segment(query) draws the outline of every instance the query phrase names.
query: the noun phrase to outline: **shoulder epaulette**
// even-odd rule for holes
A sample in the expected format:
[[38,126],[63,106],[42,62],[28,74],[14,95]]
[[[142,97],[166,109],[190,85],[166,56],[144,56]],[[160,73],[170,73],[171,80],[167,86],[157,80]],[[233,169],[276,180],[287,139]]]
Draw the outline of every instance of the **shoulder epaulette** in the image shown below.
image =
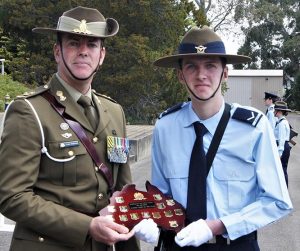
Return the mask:
[[273,113],[274,109],[275,111],[274,106],[270,106],[268,110],[268,111],[272,111]]
[[17,96],[16,99],[21,99],[33,97],[38,95],[48,90],[49,88],[49,86],[47,85],[42,85],[44,86],[40,86],[35,89],[36,90],[29,91]]
[[110,97],[103,94],[98,93],[94,90],[92,90],[94,94],[101,97],[111,101],[115,103],[119,103],[118,102]]
[[177,104],[169,108],[163,112],[159,115],[159,119],[160,119],[165,116],[169,114],[173,113],[181,109],[186,103],[187,102],[183,102],[178,104]]
[[252,126],[256,127],[258,123],[262,117],[263,116],[262,114],[255,111],[244,108],[238,107],[235,111],[232,117],[234,119],[239,120],[252,125]]

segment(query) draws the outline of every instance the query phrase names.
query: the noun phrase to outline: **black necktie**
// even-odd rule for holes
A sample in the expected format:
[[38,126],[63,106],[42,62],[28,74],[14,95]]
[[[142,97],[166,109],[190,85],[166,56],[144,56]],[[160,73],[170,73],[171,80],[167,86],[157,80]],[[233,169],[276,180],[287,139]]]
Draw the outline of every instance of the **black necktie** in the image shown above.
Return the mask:
[[187,205],[186,212],[186,223],[188,224],[199,219],[206,219],[207,215],[206,202],[206,187],[207,169],[206,158],[203,146],[203,137],[207,130],[205,126],[198,122],[194,122],[194,128],[196,135],[196,139],[193,148],[190,161],[189,173],[188,184]]
[[92,104],[92,100],[89,97],[82,95],[81,96],[77,102],[84,108],[84,112],[86,116],[94,130],[96,130],[97,126],[99,120],[97,112],[95,108]]

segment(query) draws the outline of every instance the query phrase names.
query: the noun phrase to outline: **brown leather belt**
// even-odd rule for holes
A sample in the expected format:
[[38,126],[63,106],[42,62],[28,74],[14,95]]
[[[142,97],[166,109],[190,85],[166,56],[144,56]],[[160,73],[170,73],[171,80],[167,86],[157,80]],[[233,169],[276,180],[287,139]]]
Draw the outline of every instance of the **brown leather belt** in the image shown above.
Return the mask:
[[100,171],[107,182],[111,191],[115,190],[114,189],[113,184],[113,179],[111,170],[102,162],[93,144],[89,138],[87,136],[84,130],[78,122],[76,121],[71,117],[65,113],[65,107],[61,105],[51,93],[47,91],[41,94],[51,105],[58,114],[60,114],[63,119],[64,119],[66,123],[68,123],[71,128],[80,140],[95,163],[99,168],[99,172]]

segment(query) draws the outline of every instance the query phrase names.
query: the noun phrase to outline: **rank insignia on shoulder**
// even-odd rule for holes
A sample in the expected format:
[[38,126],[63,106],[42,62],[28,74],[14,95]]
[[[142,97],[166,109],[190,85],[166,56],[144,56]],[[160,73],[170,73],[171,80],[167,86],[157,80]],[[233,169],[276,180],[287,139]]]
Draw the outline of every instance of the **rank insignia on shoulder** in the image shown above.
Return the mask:
[[181,109],[187,102],[184,102],[177,104],[169,108],[163,112],[159,115],[159,119],[160,119],[165,116],[172,113],[177,111]]
[[242,121],[252,125],[252,126],[256,127],[258,123],[262,117],[263,115],[255,111],[239,107],[235,110],[235,111],[232,117],[234,119]]
[[[94,90],[92,90],[94,94],[98,96],[106,99],[111,101],[115,103],[117,103],[117,101],[110,97],[106,95],[98,93]],[[101,102],[99,99],[100,103],[101,103]]]
[[42,86],[40,86],[33,90],[24,92],[22,95],[19,95],[15,98],[20,99],[29,98],[39,95],[44,92],[47,91],[49,87],[46,85]]

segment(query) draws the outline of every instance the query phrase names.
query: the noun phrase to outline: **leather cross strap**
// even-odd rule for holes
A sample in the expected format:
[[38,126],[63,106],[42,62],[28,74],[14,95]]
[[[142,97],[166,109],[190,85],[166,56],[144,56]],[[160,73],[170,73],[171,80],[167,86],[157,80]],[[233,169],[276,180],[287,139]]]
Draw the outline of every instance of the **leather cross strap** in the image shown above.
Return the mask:
[[87,151],[95,163],[99,168],[99,170],[102,174],[109,185],[109,186],[112,192],[113,190],[113,178],[112,173],[109,169],[101,160],[93,144],[89,138],[87,136],[84,130],[81,125],[70,116],[69,115],[65,113],[65,109],[56,99],[51,93],[47,91],[41,94],[52,106],[71,128],[75,133],[85,147]]
[[206,156],[207,162],[207,176],[209,172],[215,156],[218,148],[220,144],[222,138],[227,125],[230,117],[230,113],[231,107],[228,103],[225,103],[225,108],[221,118],[219,122],[215,133],[212,140]]

